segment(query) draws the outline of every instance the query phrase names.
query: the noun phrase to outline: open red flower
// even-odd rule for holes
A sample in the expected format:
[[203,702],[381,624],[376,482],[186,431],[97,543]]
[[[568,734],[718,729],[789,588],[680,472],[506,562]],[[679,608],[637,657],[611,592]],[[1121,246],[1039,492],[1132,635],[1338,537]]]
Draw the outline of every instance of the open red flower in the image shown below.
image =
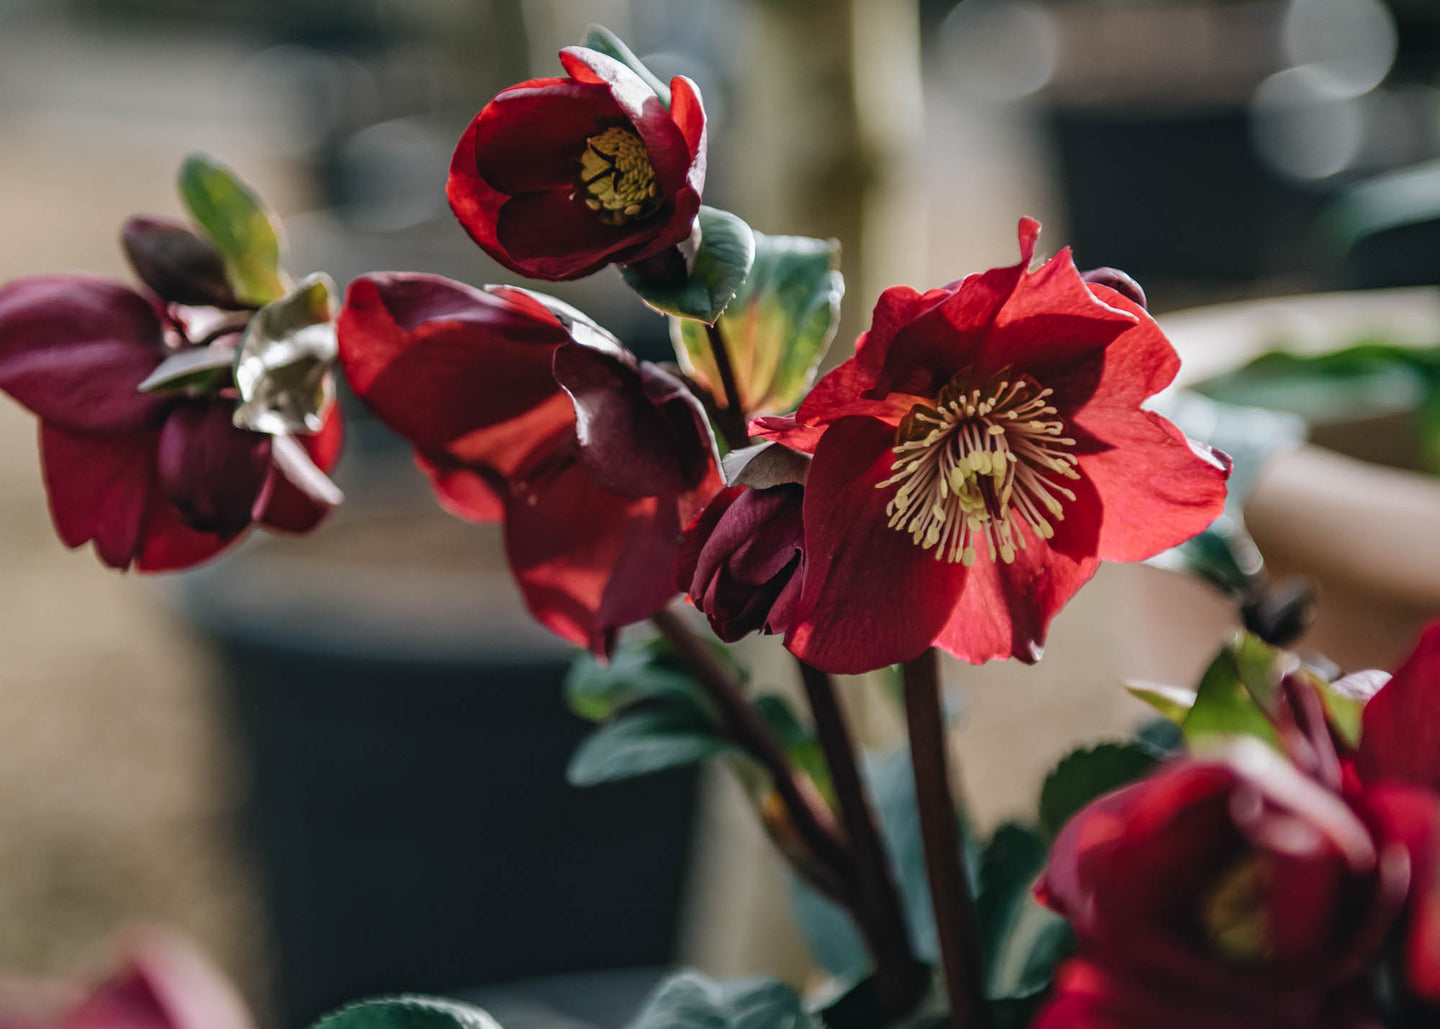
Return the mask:
[[1346,798],[1304,775],[1276,752],[1255,740],[1241,740],[1215,759],[1176,762],[1152,778],[1100,798],[1076,815],[1058,836],[1039,890],[1043,898],[1071,921],[1078,939],[1078,959],[1061,970],[1051,1005],[1036,1024],[1044,1029],[1146,1029],[1161,1025],[1185,1029],[1335,1029],[1378,1025],[1364,978],[1402,909],[1409,889],[1412,865],[1406,840],[1383,811],[1394,811],[1393,798],[1381,794]]
[[528,277],[555,280],[579,278],[610,264],[632,264],[688,240],[698,213],[705,174],[705,115],[696,86],[684,76],[671,79],[669,108],[634,71],[603,53],[583,47],[569,47],[559,54],[568,77],[529,80],[502,91],[476,116],[460,140],[452,160],[447,191],[454,214],[476,242],[501,264]]
[[914,658],[933,643],[971,663],[1013,656],[1037,660],[1051,619],[1095,570],[1100,560],[1143,560],[1202,531],[1222,511],[1227,463],[1189,442],[1171,423],[1139,406],[1173,379],[1179,363],[1173,348],[1144,309],[1110,288],[1083,282],[1066,250],[1031,272],[1038,222],[1020,224],[1021,261],[923,294],[898,286],[883,293],[854,357],[821,379],[792,420],[758,420],[756,432],[814,456],[805,491],[805,570],[800,612],[786,639],[790,650],[819,668],[846,674]]
[[340,357],[352,388],[380,419],[410,442],[443,507],[474,521],[503,520],[508,561],[534,618],[561,636],[603,654],[610,650],[618,627],[646,618],[675,595],[673,572],[679,530],[721,485],[704,410],[681,382],[654,365],[638,361],[602,328],[556,300],[509,287],[474,288],[431,275],[374,274],[351,283],[339,321]]
[[304,486],[316,467],[327,471],[338,457],[342,430],[338,412],[332,409],[320,433],[295,438],[271,436],[233,426],[234,391],[192,395],[182,392],[139,392],[138,386],[166,359],[198,347],[181,338],[177,320],[162,327],[163,300],[144,297],[121,285],[94,278],[58,275],[19,280],[0,288],[0,387],[39,417],[42,466],[54,525],[62,540],[72,548],[92,540],[99,558],[110,567],[162,572],[194,566],[227,548],[254,522],[285,531],[307,532],[331,509]]

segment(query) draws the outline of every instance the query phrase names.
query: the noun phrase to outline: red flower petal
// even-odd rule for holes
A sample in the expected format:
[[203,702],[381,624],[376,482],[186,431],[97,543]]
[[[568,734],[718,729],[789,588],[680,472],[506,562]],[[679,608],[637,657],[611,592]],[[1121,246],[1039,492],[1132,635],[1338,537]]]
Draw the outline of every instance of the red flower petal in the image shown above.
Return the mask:
[[[549,279],[572,279],[591,274],[610,263],[626,263],[655,252],[656,220],[665,217],[664,209],[652,217],[617,226],[608,225],[598,220],[579,198],[571,199],[562,191],[528,193],[508,199],[499,210],[495,224],[495,237],[507,256],[506,263],[527,276]],[[666,246],[679,241],[671,239]]]
[[907,534],[888,528],[885,510],[891,492],[874,488],[891,474],[893,428],[872,418],[851,417],[833,423],[821,440],[805,486],[804,512],[806,557],[800,617],[787,636],[786,645],[793,653],[821,669],[837,673],[859,673],[914,658],[930,646],[945,625],[964,584],[967,569],[961,564],[942,561],[914,544]]
[[141,548],[135,559],[135,568],[140,572],[155,573],[188,569],[207,561],[236,544],[244,533],[226,537],[196,530],[185,523],[177,510],[158,488],[152,495],[150,507],[146,516]]
[[354,391],[380,419],[419,449],[429,452],[463,451],[465,459],[512,462],[525,455],[512,452],[528,431],[524,419],[532,415],[547,426],[569,406],[550,371],[555,348],[570,339],[561,325],[539,305],[481,291],[432,275],[381,274],[361,277],[350,285],[338,322],[340,360]]
[[1365,705],[1357,766],[1365,782],[1393,781],[1410,783],[1440,790],[1440,623],[1432,623],[1423,632],[1415,648],[1390,679]]
[[1079,472],[1099,493],[1103,512],[1096,554],[1104,560],[1129,561],[1146,559],[1205,530],[1223,510],[1228,469],[1211,454],[1194,447],[1174,425],[1153,412],[1094,405],[1084,408],[1071,430],[1076,436],[1089,432],[1109,449],[1076,448]]
[[155,479],[155,457],[159,435],[156,430],[119,434],[77,433],[43,422],[39,425],[42,467],[52,519],[61,540],[71,548],[93,540],[97,554],[106,565],[122,570],[128,567],[140,548],[146,513],[159,489]]
[[617,628],[651,615],[674,595],[673,573],[680,522],[674,501],[622,498],[599,487],[582,464],[575,461],[525,490],[512,490],[505,507],[505,538],[509,563],[533,616],[552,631],[601,655],[612,649]]
[[704,409],[680,381],[648,362],[638,362],[627,352],[571,343],[555,351],[554,378],[570,396],[574,405],[580,456],[600,486],[618,495],[633,497],[676,495],[697,488],[713,465],[713,442]]
[[605,86],[558,78],[530,80],[502,91],[477,115],[471,148],[475,169],[491,187],[510,196],[542,190],[560,190],[567,193],[574,189],[578,159],[586,138],[600,130],[606,120],[624,116]]
[[971,568],[947,624],[935,640],[935,644],[959,659],[975,664],[1014,656],[1029,664],[1040,660],[1051,620],[1094,574],[1100,562],[1094,555],[1094,541],[1099,529],[1099,505],[1086,481],[1070,482],[1078,500],[1065,506],[1065,519],[1055,524],[1056,536],[1048,542],[1037,540],[1018,524],[1016,531],[1026,533],[1027,547],[1016,550],[1013,562],[992,561],[982,553]]
[[703,177],[706,148],[706,118],[698,88],[690,79],[684,76],[676,76],[670,81],[671,97],[670,114],[685,140],[692,161],[698,158],[701,177],[699,181],[691,180],[690,185],[699,193],[703,186]]
[[1408,989],[1431,1004],[1440,1003],[1440,797],[1429,790],[1400,786],[1382,786],[1367,791],[1364,800],[1381,825],[1383,837],[1402,843],[1410,856],[1411,870],[1404,953]]
[[417,452],[415,462],[430,480],[432,488],[441,507],[454,516],[477,523],[499,522],[503,517],[505,492],[503,482],[495,483],[490,480],[494,474],[462,465],[442,456],[428,458]]
[[271,475],[271,437],[233,426],[230,404],[201,401],[182,404],[171,414],[160,433],[156,455],[156,469],[159,485],[189,527],[226,538],[235,536],[250,524]]
[[136,386],[167,356],[160,325],[153,307],[144,298],[121,285],[94,278],[58,275],[25,279],[0,287],[0,387],[46,422],[73,431],[125,431],[158,426],[171,401],[167,397],[137,393]]

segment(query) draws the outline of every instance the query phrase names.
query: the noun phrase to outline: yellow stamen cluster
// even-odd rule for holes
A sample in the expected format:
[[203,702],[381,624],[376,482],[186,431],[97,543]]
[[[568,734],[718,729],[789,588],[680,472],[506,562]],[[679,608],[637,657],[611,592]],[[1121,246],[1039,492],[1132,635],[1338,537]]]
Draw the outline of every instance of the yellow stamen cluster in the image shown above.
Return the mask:
[[643,142],[633,130],[619,126],[612,126],[589,138],[579,160],[579,190],[584,197],[584,204],[606,224],[619,225],[654,214],[660,204],[660,189]]
[[1205,900],[1200,915],[1211,943],[1220,954],[1232,960],[1247,961],[1263,960],[1271,955],[1272,943],[1266,898],[1269,884],[1268,867],[1257,854],[1233,865],[1221,878],[1218,884]]
[[914,542],[940,560],[973,565],[982,540],[990,559],[1010,563],[1028,543],[1021,522],[1038,538],[1053,538],[1054,524],[1064,519],[1062,500],[1074,502],[1075,494],[1059,481],[1079,478],[1076,459],[1068,450],[1076,441],[1063,435],[1064,424],[1047,400],[1053,393],[1025,374],[1012,374],[1007,367],[978,385],[970,368],[960,372],[941,390],[934,405],[916,404],[897,429],[892,476],[877,484],[877,488],[899,487],[886,507],[889,527],[910,534]]

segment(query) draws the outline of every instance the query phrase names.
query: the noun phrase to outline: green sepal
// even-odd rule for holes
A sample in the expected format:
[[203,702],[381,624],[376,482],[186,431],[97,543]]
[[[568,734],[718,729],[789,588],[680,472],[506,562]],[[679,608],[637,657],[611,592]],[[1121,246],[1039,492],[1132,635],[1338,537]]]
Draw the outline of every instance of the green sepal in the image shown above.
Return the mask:
[[258,307],[284,296],[289,286],[280,268],[281,240],[278,223],[256,194],[226,166],[208,155],[193,153],[186,158],[179,173],[179,186],[181,197],[191,216],[224,258],[228,275],[237,298],[242,303]]
[[1284,654],[1252,635],[1238,633],[1236,638],[1224,647],[1206,670],[1196,691],[1195,701],[1180,724],[1187,743],[1192,748],[1208,738],[1242,735],[1255,737],[1275,747],[1280,745],[1278,734],[1270,716],[1280,681],[1286,671]]
[[657,95],[668,110],[671,103],[671,93],[668,85],[653,73],[618,36],[605,27],[592,24],[588,28],[582,45],[588,48],[604,54],[620,62],[638,75]]
[[737,293],[750,271],[755,255],[754,233],[744,221],[734,214],[702,205],[697,218],[698,243],[682,274],[673,278],[653,276],[636,264],[621,267],[623,279],[649,306],[663,313],[714,324]]

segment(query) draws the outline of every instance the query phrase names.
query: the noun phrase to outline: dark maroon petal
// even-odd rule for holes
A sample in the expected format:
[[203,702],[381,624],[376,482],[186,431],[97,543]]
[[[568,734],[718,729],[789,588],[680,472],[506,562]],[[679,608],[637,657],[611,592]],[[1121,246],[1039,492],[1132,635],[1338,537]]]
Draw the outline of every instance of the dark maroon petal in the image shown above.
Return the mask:
[[637,362],[627,351],[570,343],[555,351],[554,378],[573,399],[580,456],[601,487],[626,497],[676,495],[697,487],[713,466],[712,442],[704,409],[679,380],[647,362]]
[[1363,714],[1362,736],[1357,757],[1357,769],[1367,782],[1392,781],[1405,782],[1440,790],[1440,623],[1432,623],[1423,632],[1415,648],[1390,679],[1366,704]]
[[183,305],[234,308],[237,302],[227,275],[224,259],[214,245],[198,236],[184,225],[161,219],[136,217],[128,220],[122,228],[122,245],[133,270],[151,291],[166,301]]
[[143,297],[124,287],[101,279],[59,275],[22,279],[0,288],[0,387],[47,423],[72,431],[123,431],[158,427],[171,401],[164,396],[139,394],[136,387],[167,356],[161,329],[154,309]]
[[107,434],[73,432],[42,422],[39,429],[42,467],[52,519],[58,534],[66,546],[77,547],[93,539],[97,554],[106,565],[122,570],[128,567],[140,548],[146,513],[159,489],[154,476],[158,432],[152,430]]
[[744,491],[742,487],[727,487],[715,495],[702,510],[685,528],[681,536],[677,552],[676,571],[677,588],[684,593],[703,593],[709,578],[697,576],[701,554],[716,527],[730,506]]
[[514,196],[500,207],[495,223],[495,238],[514,266],[532,277],[556,280],[583,277],[610,263],[634,260],[655,237],[657,228],[665,224],[666,208],[651,217],[620,226],[607,225],[594,216],[580,198],[570,199],[567,190],[555,190]]
[[557,634],[601,655],[609,652],[619,627],[649,616],[672,597],[679,520],[674,501],[622,498],[598,486],[584,465],[574,459],[523,490],[512,490],[507,499],[504,520],[507,556],[532,616]]
[[225,537],[191,528],[161,490],[157,488],[152,497],[152,503],[146,518],[141,548],[135,559],[135,569],[144,572],[165,572],[182,570],[194,567],[211,559],[236,544],[243,534]]
[[238,534],[250,524],[271,474],[271,438],[233,426],[231,406],[225,402],[198,401],[177,406],[161,431],[157,456],[157,473],[164,493],[189,527],[225,538]]
[[892,492],[875,486],[891,475],[893,428],[871,418],[852,417],[839,420],[822,436],[805,488],[804,513],[806,559],[800,616],[792,626],[785,644],[794,653],[822,670],[838,673],[861,673],[916,657],[931,645],[947,621],[965,581],[964,565],[935,560],[932,552],[915,545],[908,534],[888,528],[885,509]]
[[475,166],[480,175],[498,191],[511,195],[553,189],[573,190],[579,161],[588,138],[624,116],[605,86],[558,78],[530,80],[500,92],[477,116],[474,142]]
[[[546,435],[551,422],[572,417],[552,373],[553,351],[570,338],[559,322],[534,300],[510,290],[498,296],[432,275],[378,274],[359,278],[350,285],[338,322],[340,362],[354,391],[379,418],[423,452],[450,452],[473,462],[492,457],[497,464],[514,463],[524,456],[526,439]],[[533,418],[545,423],[543,428],[528,424]]]

